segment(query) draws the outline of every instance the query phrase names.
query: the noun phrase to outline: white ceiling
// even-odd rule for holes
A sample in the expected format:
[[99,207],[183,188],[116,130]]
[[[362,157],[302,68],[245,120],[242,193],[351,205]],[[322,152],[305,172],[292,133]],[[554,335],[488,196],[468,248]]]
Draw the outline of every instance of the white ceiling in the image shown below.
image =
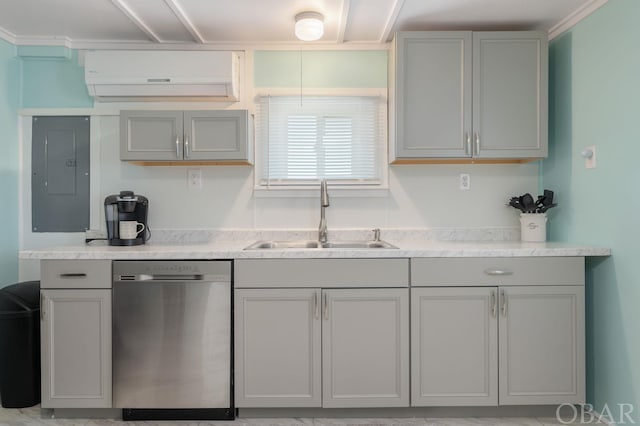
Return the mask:
[[552,36],[601,5],[608,0],[8,0],[0,2],[0,37],[16,45],[63,45],[76,48],[89,48],[138,46],[236,44],[285,44],[298,43],[293,34],[294,16],[300,11],[318,11],[325,15],[325,36],[317,44],[377,44],[389,41],[394,32],[404,30],[434,30],[457,29],[488,30],[548,30]]

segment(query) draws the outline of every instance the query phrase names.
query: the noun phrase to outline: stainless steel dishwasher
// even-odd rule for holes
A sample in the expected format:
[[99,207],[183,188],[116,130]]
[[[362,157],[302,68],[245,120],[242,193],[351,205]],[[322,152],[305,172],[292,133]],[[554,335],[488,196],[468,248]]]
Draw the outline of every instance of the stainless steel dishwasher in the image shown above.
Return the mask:
[[232,392],[232,283],[232,261],[113,261],[113,393],[114,407],[123,409],[123,420],[233,419],[235,415]]

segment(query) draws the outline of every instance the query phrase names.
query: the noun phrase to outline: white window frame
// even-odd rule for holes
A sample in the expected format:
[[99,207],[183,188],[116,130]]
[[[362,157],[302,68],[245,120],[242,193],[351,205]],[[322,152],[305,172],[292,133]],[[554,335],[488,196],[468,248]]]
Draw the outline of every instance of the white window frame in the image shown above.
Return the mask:
[[[263,96],[301,96],[304,102],[304,96],[371,96],[380,98],[380,104],[383,109],[380,114],[383,118],[380,123],[381,140],[377,148],[380,168],[380,180],[376,183],[367,183],[361,184],[353,183],[347,184],[338,180],[328,180],[332,194],[339,196],[347,196],[351,197],[387,196],[389,187],[388,146],[388,110],[387,91],[383,89],[340,89],[304,90],[301,95],[300,88],[295,89],[264,89],[254,95],[255,109]],[[265,167],[269,167],[264,160],[268,144],[261,140],[260,129],[255,125],[255,159],[254,182],[254,194],[259,197],[298,197],[303,196],[316,197],[320,181],[308,181],[303,184],[263,184],[262,178]]]

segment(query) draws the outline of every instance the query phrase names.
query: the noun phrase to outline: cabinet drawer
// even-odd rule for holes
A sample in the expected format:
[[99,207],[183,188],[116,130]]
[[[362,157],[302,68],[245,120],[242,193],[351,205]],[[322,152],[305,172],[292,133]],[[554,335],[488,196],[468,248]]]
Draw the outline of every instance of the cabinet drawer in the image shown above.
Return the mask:
[[234,274],[234,284],[236,288],[277,287],[321,287],[325,288],[338,287],[407,287],[409,280],[408,274],[409,270],[408,259],[281,259],[263,259],[259,260],[241,259],[235,261]]
[[411,258],[411,286],[472,286],[537,285],[584,285],[584,257],[537,257],[533,258]]
[[41,288],[60,288],[64,289],[83,288],[112,288],[111,269],[111,260],[41,260]]

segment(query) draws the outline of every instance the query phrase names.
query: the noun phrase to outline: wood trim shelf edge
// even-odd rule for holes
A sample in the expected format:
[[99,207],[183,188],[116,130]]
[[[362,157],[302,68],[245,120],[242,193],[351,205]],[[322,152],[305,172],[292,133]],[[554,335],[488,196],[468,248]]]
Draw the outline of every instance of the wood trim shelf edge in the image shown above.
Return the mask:
[[253,164],[247,161],[236,160],[224,161],[217,161],[125,161],[128,163],[137,165],[142,166],[253,166]]
[[542,158],[498,158],[496,159],[470,158],[416,158],[414,159],[396,159],[390,162],[390,165],[403,165],[426,164],[521,164],[528,163],[540,160]]

